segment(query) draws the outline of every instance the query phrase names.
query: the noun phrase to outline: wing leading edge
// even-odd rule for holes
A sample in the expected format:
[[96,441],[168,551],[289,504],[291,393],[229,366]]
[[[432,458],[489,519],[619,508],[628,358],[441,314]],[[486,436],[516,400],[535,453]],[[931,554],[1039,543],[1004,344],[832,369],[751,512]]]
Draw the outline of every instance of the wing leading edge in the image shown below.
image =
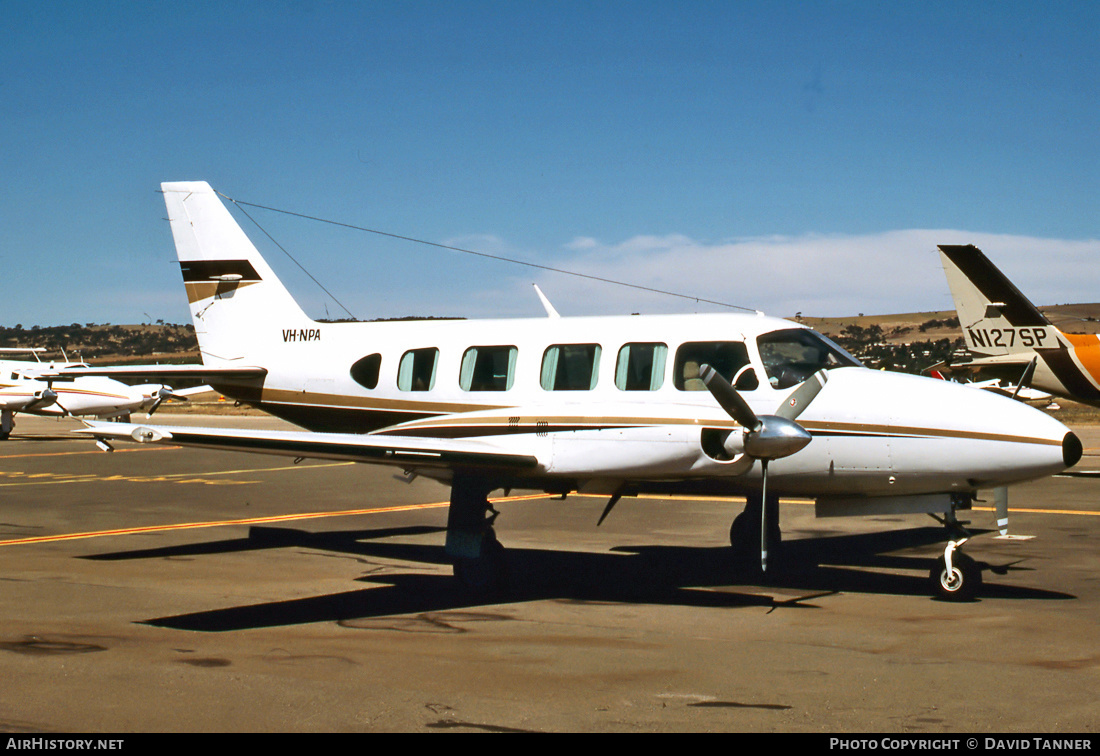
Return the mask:
[[182,426],[159,426],[106,422],[86,421],[87,427],[74,432],[92,436],[101,441],[120,440],[289,456],[383,464],[404,468],[465,469],[511,471],[519,473],[537,468],[540,461],[533,455],[504,452],[487,443],[476,440],[427,439],[300,431],[253,431]]
[[184,378],[200,380],[209,383],[230,379],[242,380],[247,379],[261,379],[267,375],[267,369],[254,366],[230,367],[212,367],[204,365],[143,365],[67,368],[43,373],[43,378],[69,378],[89,376],[99,376],[111,378],[127,378],[153,380],[170,380]]

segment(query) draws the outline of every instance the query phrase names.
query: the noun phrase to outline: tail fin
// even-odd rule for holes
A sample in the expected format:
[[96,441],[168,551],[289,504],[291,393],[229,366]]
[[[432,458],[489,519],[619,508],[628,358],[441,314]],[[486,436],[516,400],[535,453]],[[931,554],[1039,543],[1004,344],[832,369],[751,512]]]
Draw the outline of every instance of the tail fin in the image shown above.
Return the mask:
[[955,303],[961,327],[969,350],[977,356],[993,356],[1032,353],[1038,348],[1057,348],[1063,345],[1060,339],[1061,333],[988,259],[980,250],[971,245],[939,245],[942,262]]
[[172,182],[161,185],[199,344],[205,365],[221,365],[242,359],[254,361],[264,353],[264,346],[274,346],[289,329],[305,332],[317,329],[316,323],[307,317],[211,188],[206,182]]

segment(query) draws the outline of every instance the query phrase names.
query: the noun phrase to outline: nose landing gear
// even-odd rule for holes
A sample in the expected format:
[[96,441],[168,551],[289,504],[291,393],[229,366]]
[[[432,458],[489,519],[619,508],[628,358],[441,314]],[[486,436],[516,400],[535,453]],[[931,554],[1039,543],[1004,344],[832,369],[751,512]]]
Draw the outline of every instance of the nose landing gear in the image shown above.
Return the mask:
[[958,550],[970,537],[964,538],[949,541],[942,556],[938,558],[930,573],[934,595],[940,599],[954,601],[970,601],[975,599],[981,588],[982,582],[982,570],[973,559]]

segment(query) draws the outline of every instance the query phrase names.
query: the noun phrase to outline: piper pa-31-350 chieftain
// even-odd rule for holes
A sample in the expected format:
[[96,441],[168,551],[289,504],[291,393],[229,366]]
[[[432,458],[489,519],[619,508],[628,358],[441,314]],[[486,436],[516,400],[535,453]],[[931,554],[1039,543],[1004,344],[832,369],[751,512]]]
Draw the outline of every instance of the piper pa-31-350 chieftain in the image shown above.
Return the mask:
[[1066,333],[1054,326],[980,250],[973,246],[940,245],[939,250],[967,346],[973,357],[970,362],[935,366],[942,371],[984,372],[1082,403],[1100,406],[1100,335]]
[[[130,412],[141,411],[152,413],[164,400],[180,398],[167,386],[156,384],[130,386],[113,379],[87,374],[81,375],[82,370],[91,370],[85,363],[49,363],[7,360],[0,360],[0,440],[6,440],[14,427],[14,415],[19,412],[48,416],[91,416],[99,418],[129,418]],[[4,348],[0,352],[37,352],[42,350],[32,349]],[[60,370],[65,372],[65,377],[55,377]]]
[[[84,430],[106,447],[114,439],[384,464],[451,485],[446,550],[462,583],[491,588],[500,582],[505,562],[487,495],[495,489],[533,489],[562,495],[577,491],[608,495],[607,511],[622,497],[656,493],[746,494],[749,504],[730,530],[734,546],[758,555],[762,570],[777,538],[778,494],[815,498],[818,516],[927,512],[958,528],[954,510],[969,508],[977,490],[1052,475],[1078,462],[1082,444],[1062,423],[1025,404],[939,380],[871,370],[817,332],[788,321],[752,314],[600,317],[550,317],[533,319],[322,324],[306,316],[206,182],[161,185],[204,363],[195,372],[223,395],[254,405],[309,430],[285,432],[91,423]],[[981,567],[957,549],[968,536],[959,527],[932,574],[937,593],[956,598],[972,595],[981,582]]]

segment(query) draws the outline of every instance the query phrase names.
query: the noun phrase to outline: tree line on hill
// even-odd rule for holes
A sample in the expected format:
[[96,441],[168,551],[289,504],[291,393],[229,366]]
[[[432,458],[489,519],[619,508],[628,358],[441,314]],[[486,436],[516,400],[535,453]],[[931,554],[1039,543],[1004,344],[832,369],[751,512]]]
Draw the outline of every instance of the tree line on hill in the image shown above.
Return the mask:
[[[862,326],[853,324],[845,327],[835,340],[848,351],[870,368],[918,374],[932,366],[944,362],[959,361],[966,351],[965,342],[962,337],[933,339],[908,342],[889,341],[880,325]],[[935,325],[924,324],[918,329],[923,333],[931,328],[951,326],[949,321],[930,321]]]
[[157,357],[197,352],[198,346],[192,325],[167,324],[162,321],[149,325],[74,324],[55,326],[32,326],[26,329],[21,323],[11,327],[0,326],[0,348],[33,348],[50,350],[45,359],[56,359],[63,353],[70,361],[120,358],[125,357]]

